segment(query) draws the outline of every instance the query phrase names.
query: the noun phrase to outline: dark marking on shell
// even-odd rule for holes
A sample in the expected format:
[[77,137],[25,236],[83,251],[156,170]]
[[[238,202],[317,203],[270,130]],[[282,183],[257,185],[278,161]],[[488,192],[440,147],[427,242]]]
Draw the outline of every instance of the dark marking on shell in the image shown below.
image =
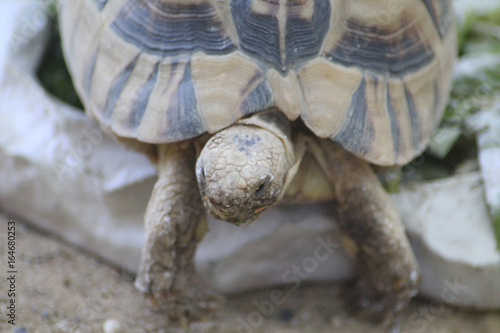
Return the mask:
[[215,55],[228,54],[237,48],[220,21],[213,6],[209,2],[198,4],[184,4],[180,1],[175,3],[162,1],[155,1],[153,6],[148,0],[127,0],[123,8],[113,22],[111,28],[126,41],[136,46],[145,52],[162,57],[193,53],[197,51],[202,51],[207,54]]
[[274,100],[273,96],[272,91],[267,81],[263,81],[251,92],[246,97],[242,102],[240,106],[241,113],[244,115],[252,114],[260,111],[265,110],[273,106]]
[[115,80],[111,85],[103,112],[103,118],[110,120],[113,113],[118,100],[123,88],[135,66],[139,57],[140,56],[136,56],[125,68]]
[[231,3],[231,10],[236,29],[238,33],[240,46],[245,53],[262,60],[268,64],[272,64],[278,71],[282,71],[282,67],[280,59],[278,21],[276,17],[277,10],[266,14],[261,14],[253,13],[251,9],[251,0],[233,0]]
[[245,88],[240,91],[240,96],[243,96],[247,94],[249,88],[253,86],[254,83],[263,77],[263,72],[259,70],[257,70],[256,69],[255,74],[247,83]]
[[454,8],[450,8],[450,1],[446,0],[422,0],[426,7],[442,40],[446,36],[448,31],[451,26],[452,22],[452,15],[450,14],[453,9]]
[[364,155],[371,150],[371,146],[374,136],[374,129],[369,118],[369,112],[367,108],[366,95],[366,79],[363,77],[357,89],[354,93],[351,102],[344,124],[340,131],[332,138],[332,140],[339,143],[348,150],[356,154]]
[[400,156],[401,152],[401,137],[400,128],[397,115],[398,114],[394,108],[393,101],[391,96],[389,83],[387,81],[386,86],[386,96],[387,106],[386,106],[389,118],[391,131],[393,142],[393,148],[396,156]]
[[197,101],[193,84],[191,77],[191,66],[189,61],[185,67],[184,77],[179,84],[177,91],[171,98],[171,102],[166,111],[168,124],[165,128],[167,129],[168,133],[163,133],[165,137],[172,138],[176,140],[194,137],[203,133],[206,131],[201,118],[197,111]]
[[[325,53],[325,57],[331,61],[349,67],[353,66],[384,75],[388,75],[396,77],[401,77],[408,73],[417,71],[427,65],[434,59],[435,55],[430,45],[422,39],[418,32],[412,28],[406,29],[404,33],[397,33],[402,29],[399,26],[396,30],[385,30],[377,27],[364,25],[363,23],[351,19],[347,21],[347,29],[339,41],[335,48]],[[389,36],[397,36],[390,39],[386,38]]]
[[318,55],[329,27],[331,11],[331,6],[329,1],[317,0],[314,3],[314,12],[311,21],[302,18],[298,15],[299,11],[294,15],[293,4],[290,4],[290,12],[287,19],[286,48],[287,59],[289,64],[293,64],[299,61],[312,58]]
[[89,98],[90,94],[91,86],[92,79],[94,72],[97,56],[99,52],[99,48],[97,46],[94,51],[92,53],[88,66],[86,66],[86,71],[84,79],[84,91]]
[[[177,58],[177,59],[172,61],[170,64],[170,72],[172,73],[176,73],[180,64],[182,63],[183,64],[187,62],[189,60],[180,60],[183,58]],[[168,79],[168,85],[170,86],[172,84],[175,77],[174,75],[170,75]]]
[[[108,1],[109,0],[93,0],[100,12],[101,11],[102,11],[106,5]],[[68,0],[71,1],[75,1],[73,0]]]
[[[378,86],[379,82],[378,76],[374,75],[370,75],[371,79],[372,77],[373,83],[373,91],[377,91]],[[375,97],[377,97],[377,94],[375,94]]]
[[412,134],[412,142],[415,150],[419,150],[419,146],[421,141],[420,128],[420,122],[418,112],[416,108],[411,94],[405,84],[404,86],[405,92],[405,96],[407,101],[410,119]]
[[159,67],[160,63],[158,62],[155,66],[148,79],[139,91],[139,97],[135,102],[133,111],[129,126],[136,131],[141,122],[143,116],[146,110],[149,100],[151,94],[156,84],[157,80]]
[[279,1],[268,1],[269,10],[264,13],[253,13],[251,6],[252,0],[231,0],[231,6],[232,16],[238,33],[240,48],[246,53],[262,61],[282,74],[286,73],[298,63],[317,56],[329,27],[329,19],[331,11],[330,1],[314,0],[314,13],[310,20],[301,17],[300,4],[292,1],[286,3],[287,16],[286,20],[285,49],[281,51],[279,24],[277,16],[279,9]]

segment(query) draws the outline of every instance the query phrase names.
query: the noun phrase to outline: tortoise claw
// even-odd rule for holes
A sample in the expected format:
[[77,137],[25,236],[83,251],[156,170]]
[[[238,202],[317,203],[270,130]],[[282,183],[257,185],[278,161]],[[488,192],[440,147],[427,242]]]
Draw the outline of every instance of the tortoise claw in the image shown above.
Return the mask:
[[408,306],[411,300],[417,293],[417,287],[418,279],[410,278],[403,284],[400,283],[393,285],[391,289],[382,291],[375,291],[373,287],[364,279],[360,279],[356,286],[355,296],[351,299],[349,308],[353,311],[360,317],[375,322],[379,322],[391,332],[398,332],[400,315]]

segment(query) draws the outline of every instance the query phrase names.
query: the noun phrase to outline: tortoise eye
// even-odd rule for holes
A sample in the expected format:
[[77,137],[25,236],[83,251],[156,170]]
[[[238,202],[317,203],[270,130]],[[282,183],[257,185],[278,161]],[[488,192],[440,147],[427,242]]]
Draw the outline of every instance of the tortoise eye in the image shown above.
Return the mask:
[[206,182],[206,178],[205,169],[203,166],[201,169],[201,173],[200,182],[203,184],[207,183]]

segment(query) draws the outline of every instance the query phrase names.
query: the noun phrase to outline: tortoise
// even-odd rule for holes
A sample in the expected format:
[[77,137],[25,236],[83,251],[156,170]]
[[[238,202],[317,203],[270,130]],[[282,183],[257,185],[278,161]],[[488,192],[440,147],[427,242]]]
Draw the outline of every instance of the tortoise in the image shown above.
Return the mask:
[[205,212],[236,225],[247,225],[284,197],[293,179],[301,179],[295,188],[308,185],[308,178],[296,176],[301,164],[312,158],[331,187],[337,207],[338,223],[346,247],[359,261],[359,301],[371,300],[372,307],[387,319],[402,310],[416,292],[418,267],[396,210],[371,166],[402,166],[423,152],[441,118],[449,93],[456,50],[455,21],[450,0],[73,0],[60,3],[60,27],[65,57],[76,88],[88,114],[97,120],[105,130],[121,140],[149,154],[157,162],[158,176],[145,216],[146,238],[136,283],[138,288],[169,308],[189,305],[198,295],[191,283],[194,250],[206,231]]

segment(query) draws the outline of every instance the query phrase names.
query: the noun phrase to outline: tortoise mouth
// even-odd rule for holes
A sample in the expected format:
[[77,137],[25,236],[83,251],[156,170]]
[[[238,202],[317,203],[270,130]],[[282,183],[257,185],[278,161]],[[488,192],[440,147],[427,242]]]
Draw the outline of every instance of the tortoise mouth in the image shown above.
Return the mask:
[[210,215],[215,218],[232,224],[238,226],[244,226],[248,225],[256,219],[266,210],[267,210],[268,206],[264,206],[258,207],[254,209],[242,210],[240,205],[224,205],[217,202],[208,196],[203,196],[203,202],[205,207]]

